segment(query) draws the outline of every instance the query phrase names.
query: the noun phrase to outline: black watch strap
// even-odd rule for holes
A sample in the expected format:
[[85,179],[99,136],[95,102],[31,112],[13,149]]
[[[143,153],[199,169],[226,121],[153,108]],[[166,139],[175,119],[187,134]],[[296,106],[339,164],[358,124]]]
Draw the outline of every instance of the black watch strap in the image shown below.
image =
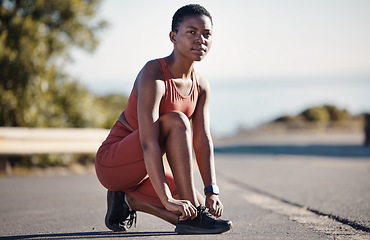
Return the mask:
[[205,187],[204,191],[205,195],[207,192],[210,192],[216,195],[219,195],[220,194],[219,187],[216,185],[210,185],[206,187]]

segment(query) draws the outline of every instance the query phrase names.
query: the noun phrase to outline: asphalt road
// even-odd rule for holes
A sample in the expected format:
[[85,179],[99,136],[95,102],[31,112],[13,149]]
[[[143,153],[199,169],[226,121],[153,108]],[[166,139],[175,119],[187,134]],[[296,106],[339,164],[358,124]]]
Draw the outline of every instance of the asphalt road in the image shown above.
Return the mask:
[[[163,238],[170,239],[370,239],[370,156],[355,157],[319,156],[312,154],[299,155],[270,153],[262,154],[252,154],[228,151],[216,154],[218,181],[221,191],[221,198],[225,207],[224,218],[233,220],[233,228],[229,232],[219,235],[189,236],[180,236],[174,233],[174,226],[156,218],[142,213],[138,214],[137,226],[124,233],[113,233],[104,226],[104,218],[106,206],[106,191],[100,184],[92,171],[81,174],[74,173],[16,177],[0,177],[0,239],[115,239],[120,238],[153,239]],[[196,180],[198,189],[202,188],[198,174]]]

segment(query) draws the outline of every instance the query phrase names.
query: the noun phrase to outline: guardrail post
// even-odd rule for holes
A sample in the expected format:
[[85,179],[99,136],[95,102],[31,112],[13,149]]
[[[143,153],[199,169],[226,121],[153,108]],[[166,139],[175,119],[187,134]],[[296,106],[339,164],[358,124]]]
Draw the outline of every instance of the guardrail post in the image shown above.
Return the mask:
[[9,157],[5,155],[0,155],[0,171],[5,173],[7,176],[12,175],[12,169],[9,159]]
[[364,146],[369,147],[370,147],[370,113],[366,113],[364,116],[365,118],[365,122],[364,127],[365,137]]

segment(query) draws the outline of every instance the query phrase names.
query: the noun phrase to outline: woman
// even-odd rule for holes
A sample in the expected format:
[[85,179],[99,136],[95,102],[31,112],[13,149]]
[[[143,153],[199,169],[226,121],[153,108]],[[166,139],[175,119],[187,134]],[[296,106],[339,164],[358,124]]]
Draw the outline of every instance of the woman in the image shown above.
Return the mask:
[[[105,221],[108,228],[117,231],[127,230],[136,218],[136,211],[142,211],[156,216],[176,225],[176,232],[183,234],[206,233],[221,233],[231,229],[231,222],[219,219],[223,212],[223,206],[218,196],[219,192],[216,183],[212,138],[210,134],[208,113],[210,93],[208,80],[194,71],[194,63],[203,59],[209,51],[212,41],[212,17],[206,9],[199,5],[192,4],[180,8],[173,17],[170,39],[174,47],[173,52],[168,57],[150,61],[141,70],[136,79],[125,110],[120,116],[107,138],[97,152],[96,161],[96,172],[100,181],[108,190],[108,209]],[[192,152],[193,148],[205,188],[206,199],[195,190],[193,180]],[[165,152],[172,173],[165,173],[162,158]]]

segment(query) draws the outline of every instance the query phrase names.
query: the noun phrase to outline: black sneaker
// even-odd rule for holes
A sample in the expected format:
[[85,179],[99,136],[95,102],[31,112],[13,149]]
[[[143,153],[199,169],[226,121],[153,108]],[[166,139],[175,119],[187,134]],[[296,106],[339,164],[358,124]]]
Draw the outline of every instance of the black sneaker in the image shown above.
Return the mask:
[[232,222],[228,220],[224,220],[217,218],[212,215],[207,211],[205,206],[200,205],[197,208],[198,211],[197,216],[194,220],[189,219],[182,221],[178,221],[175,231],[180,234],[217,234],[225,232],[231,229],[232,225]]
[[107,211],[105,219],[105,224],[110,230],[117,231],[127,231],[132,225],[135,220],[135,226],[136,224],[137,215],[135,211],[130,211],[128,206],[124,200],[125,194],[124,192],[116,191],[112,191],[108,190],[107,195]]

